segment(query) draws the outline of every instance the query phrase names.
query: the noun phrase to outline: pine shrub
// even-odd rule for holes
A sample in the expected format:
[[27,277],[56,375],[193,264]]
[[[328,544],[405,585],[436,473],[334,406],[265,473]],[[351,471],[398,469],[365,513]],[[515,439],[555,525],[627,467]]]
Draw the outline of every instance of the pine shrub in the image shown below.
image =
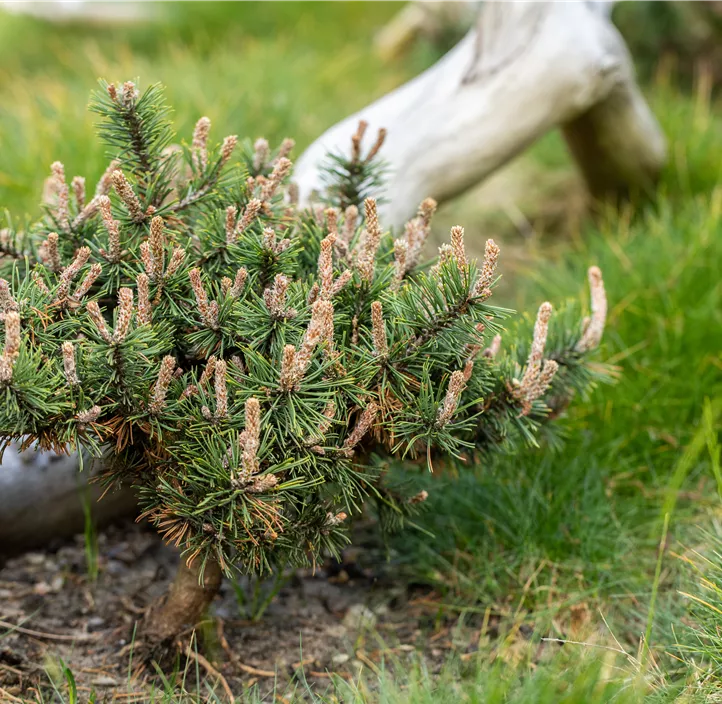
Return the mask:
[[313,208],[298,207],[290,158],[292,139],[272,150],[264,139],[239,145],[233,135],[212,146],[208,117],[199,119],[189,144],[178,147],[160,85],[141,93],[129,82],[103,85],[90,102],[112,161],[90,197],[82,176],[67,180],[62,163],[54,162],[45,190],[44,216],[21,232],[9,227],[0,233],[5,279],[0,280],[0,313],[4,327],[0,365],[0,433],[4,449],[12,440],[58,451],[78,450],[103,459],[102,481],[136,486],[144,516],[181,551],[197,582],[211,571],[261,574],[284,565],[304,565],[337,553],[348,540],[348,521],[366,506],[375,507],[382,529],[396,529],[424,505],[426,493],[405,495],[389,480],[388,457],[407,459],[410,471],[423,471],[440,454],[473,459],[531,443],[576,395],[585,393],[604,371],[587,360],[600,341],[607,312],[600,270],[590,269],[592,313],[582,322],[575,304],[554,315],[550,303],[541,304],[530,339],[501,337],[511,311],[491,305],[499,248],[489,239],[480,265],[466,255],[463,228],[454,226],[435,263],[421,260],[436,204],[428,198],[396,239],[380,223],[374,196],[383,195],[382,131],[366,155],[362,154],[363,123],[353,139],[349,155],[330,155],[326,170],[327,191]]

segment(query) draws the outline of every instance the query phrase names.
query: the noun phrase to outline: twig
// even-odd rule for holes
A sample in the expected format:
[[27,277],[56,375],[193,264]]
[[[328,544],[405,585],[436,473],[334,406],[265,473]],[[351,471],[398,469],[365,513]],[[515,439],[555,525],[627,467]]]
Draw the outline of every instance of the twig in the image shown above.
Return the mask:
[[178,647],[183,649],[183,651],[187,657],[194,660],[205,669],[209,676],[217,678],[220,682],[225,692],[229,702],[233,704],[234,700],[234,696],[226,679],[219,671],[215,669],[205,657],[195,651],[187,644],[184,649],[182,645],[178,640]]
[[18,702],[22,702],[23,700],[13,695],[4,688],[0,687],[0,696],[2,696],[4,701]]
[[227,654],[233,664],[241,670],[249,674],[262,677],[276,677],[276,672],[256,668],[244,664],[232,650],[224,634],[224,625],[220,617],[217,621],[217,635],[221,646]]
[[369,657],[361,650],[357,650],[355,653],[356,657],[368,667],[371,669],[376,676],[380,676],[381,674],[379,669],[377,665],[371,661]]
[[51,640],[71,642],[88,642],[97,640],[101,634],[83,634],[71,635],[55,634],[28,629],[12,623],[0,620],[0,628],[7,628],[13,631],[26,635],[42,639]]
[[130,613],[137,615],[144,615],[147,609],[136,606],[131,600],[128,596],[124,595],[120,597],[120,601],[124,608]]
[[605,650],[621,654],[632,660],[634,660],[625,650],[610,646],[580,641],[545,637],[540,640],[546,642],[557,643],[563,645],[576,645]]
[[316,658],[309,658],[302,660],[292,664],[291,667],[293,670],[297,670],[303,668],[307,665],[314,663],[316,660]]
[[14,674],[19,677],[23,677],[23,672],[20,670],[12,667],[4,663],[0,663],[0,670],[6,670],[13,673]]
[[483,651],[479,650],[478,650],[467,653],[464,653],[459,656],[460,660],[464,662],[465,662],[476,656],[481,655],[479,654]]
[[143,692],[117,692],[113,694],[113,701],[117,701],[122,699],[127,700],[132,699],[137,702],[148,701],[148,694]]
[[339,677],[344,679],[350,681],[352,680],[352,676],[348,673],[322,671],[318,671],[310,670],[309,675],[319,678],[324,678],[331,679],[334,677]]

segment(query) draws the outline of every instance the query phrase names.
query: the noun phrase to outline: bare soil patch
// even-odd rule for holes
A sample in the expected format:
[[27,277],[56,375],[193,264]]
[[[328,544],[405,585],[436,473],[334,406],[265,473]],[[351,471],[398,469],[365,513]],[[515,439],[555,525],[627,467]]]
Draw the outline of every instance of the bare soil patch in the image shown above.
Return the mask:
[[[195,690],[196,672],[216,689],[223,701],[230,689],[236,697],[254,685],[261,693],[330,688],[333,677],[354,678],[360,670],[402,666],[420,654],[432,671],[440,667],[451,652],[472,653],[479,641],[479,624],[472,618],[454,629],[439,607],[439,597],[425,587],[410,585],[399,579],[397,566],[379,554],[378,546],[369,548],[349,548],[342,562],[330,561],[314,570],[298,570],[285,576],[283,581],[255,584],[225,581],[208,620],[198,625],[196,633],[184,634],[183,647],[190,646],[191,658],[177,653],[175,666],[165,667],[170,683]],[[98,538],[99,574],[94,583],[88,575],[83,537],[8,560],[0,572],[0,701],[52,700],[54,681],[61,693],[66,685],[62,662],[73,673],[80,701],[87,701],[93,692],[98,702],[147,702],[163,683],[152,666],[133,657],[133,626],[147,606],[165,591],[173,575],[178,555],[146,527],[128,523],[106,529]],[[271,597],[261,618],[248,617]]]

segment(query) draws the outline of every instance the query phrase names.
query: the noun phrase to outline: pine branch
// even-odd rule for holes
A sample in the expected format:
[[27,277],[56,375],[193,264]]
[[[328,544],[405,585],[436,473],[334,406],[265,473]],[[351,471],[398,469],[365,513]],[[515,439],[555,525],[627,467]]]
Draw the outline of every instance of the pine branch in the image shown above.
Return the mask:
[[341,152],[329,154],[321,167],[321,177],[325,186],[324,203],[344,210],[352,206],[360,208],[367,198],[378,198],[382,192],[383,179],[387,168],[386,164],[380,159],[379,154],[386,137],[386,132],[384,128],[379,129],[376,139],[364,157],[362,153],[362,143],[368,124],[361,120],[356,133],[352,136],[350,157]]

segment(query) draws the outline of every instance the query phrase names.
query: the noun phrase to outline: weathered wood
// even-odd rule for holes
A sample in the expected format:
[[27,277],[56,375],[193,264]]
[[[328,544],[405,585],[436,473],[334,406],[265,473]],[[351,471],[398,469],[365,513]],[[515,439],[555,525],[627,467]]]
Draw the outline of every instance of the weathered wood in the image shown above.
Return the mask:
[[383,154],[391,168],[385,185],[384,224],[398,227],[413,214],[421,199],[430,195],[442,203],[476,184],[551,130],[561,125],[592,191],[598,195],[624,188],[646,188],[655,180],[666,158],[664,137],[635,84],[632,63],[622,39],[608,18],[609,3],[557,2],[507,3],[484,3],[474,29],[449,53],[421,75],[330,128],[306,150],[298,162],[295,174],[302,202],[307,204],[322,187],[319,168],[328,151],[347,150],[359,119],[367,120],[372,131],[383,126],[389,131]]
[[383,59],[393,60],[406,51],[420,36],[435,43],[450,33],[464,34],[474,23],[476,17],[477,3],[461,0],[414,0],[403,4],[400,10],[377,34],[374,41],[375,49]]
[[68,456],[30,450],[20,453],[13,447],[6,449],[0,468],[0,556],[6,556],[44,545],[53,538],[64,538],[83,532],[85,516],[83,501],[87,502],[96,525],[101,526],[126,515],[132,515],[136,507],[135,496],[130,489],[107,493],[99,503],[102,487],[88,482],[95,472],[89,462],[83,472],[79,472],[78,456],[74,454]]

